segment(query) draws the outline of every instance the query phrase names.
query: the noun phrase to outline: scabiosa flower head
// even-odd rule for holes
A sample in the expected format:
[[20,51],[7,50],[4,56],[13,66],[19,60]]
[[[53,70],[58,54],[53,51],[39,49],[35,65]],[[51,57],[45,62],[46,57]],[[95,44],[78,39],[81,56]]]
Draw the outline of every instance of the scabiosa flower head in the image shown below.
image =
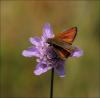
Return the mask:
[[49,44],[47,43],[46,42],[47,39],[49,38],[53,38],[54,36],[53,32],[50,26],[50,24],[45,24],[43,28],[43,34],[41,38],[37,37],[31,38],[33,37],[29,38],[29,40],[32,44],[32,46],[28,48],[28,49],[23,51],[22,54],[23,56],[28,57],[36,57],[37,59],[36,60],[38,63],[35,70],[34,69],[34,74],[37,75],[39,75],[47,71],[53,67],[54,66],[49,65],[51,64],[50,61],[47,61],[51,59],[49,53],[48,54],[49,48],[50,47],[51,48]]
[[[29,40],[32,44],[32,46],[22,52],[22,55],[26,57],[36,57],[36,60],[38,63],[34,71],[32,72],[36,75],[40,75],[44,73],[53,68],[54,68],[56,72],[57,72],[60,77],[64,77],[65,73],[64,70],[64,66],[65,60],[59,57],[59,56],[53,47],[53,46],[48,43],[47,42],[48,39],[53,38],[56,36],[54,35],[51,27],[50,24],[49,25],[48,23],[44,25],[43,28],[43,33],[41,37],[42,38],[37,37],[37,36],[29,38]],[[81,56],[83,53],[83,51],[76,47],[75,48],[71,53],[70,56],[77,57]]]

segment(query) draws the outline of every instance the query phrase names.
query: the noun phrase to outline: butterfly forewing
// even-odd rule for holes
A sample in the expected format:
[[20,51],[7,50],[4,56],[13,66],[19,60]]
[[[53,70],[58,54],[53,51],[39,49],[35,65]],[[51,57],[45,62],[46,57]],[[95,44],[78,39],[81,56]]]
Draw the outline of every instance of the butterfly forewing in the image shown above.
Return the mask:
[[63,41],[69,44],[72,44],[74,40],[77,33],[77,27],[72,27],[74,28],[71,28],[57,35],[54,39],[59,39],[57,40]]

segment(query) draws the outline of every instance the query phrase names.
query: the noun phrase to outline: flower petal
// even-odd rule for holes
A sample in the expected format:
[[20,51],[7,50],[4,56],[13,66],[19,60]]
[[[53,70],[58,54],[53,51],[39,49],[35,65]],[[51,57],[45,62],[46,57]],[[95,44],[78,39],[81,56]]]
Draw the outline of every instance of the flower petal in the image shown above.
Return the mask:
[[49,23],[46,23],[43,27],[43,35],[42,40],[44,37],[45,41],[47,38],[53,38],[54,36],[52,29]]
[[36,67],[35,71],[34,69],[34,74],[36,75],[40,75],[46,72],[52,68],[52,67],[42,63],[41,61]]
[[31,57],[36,56],[37,57],[41,56],[39,54],[39,52],[36,48],[32,46],[33,47],[29,47],[26,51],[25,49],[22,53],[23,56],[27,57]]
[[83,50],[77,47],[76,46],[73,52],[72,51],[71,57],[79,57],[83,55]]
[[32,44],[37,46],[41,44],[40,43],[41,39],[38,37],[31,38],[33,37],[29,38],[29,40]]
[[64,77],[65,76],[64,65],[65,61],[64,60],[61,60],[57,61],[55,68],[54,66],[56,72],[57,72],[60,77]]

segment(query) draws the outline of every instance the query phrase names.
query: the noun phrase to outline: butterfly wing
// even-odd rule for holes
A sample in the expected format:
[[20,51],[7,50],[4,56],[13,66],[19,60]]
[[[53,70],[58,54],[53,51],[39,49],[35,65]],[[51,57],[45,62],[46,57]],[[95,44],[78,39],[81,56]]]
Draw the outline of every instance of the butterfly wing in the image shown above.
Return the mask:
[[72,44],[76,36],[77,32],[77,27],[73,27],[69,29],[63,32],[62,32],[55,37],[54,39],[55,39],[66,42],[66,43],[71,44]]
[[70,51],[63,48],[57,45],[53,45],[53,48],[56,53],[57,54],[59,58],[64,59],[69,57],[70,55]]

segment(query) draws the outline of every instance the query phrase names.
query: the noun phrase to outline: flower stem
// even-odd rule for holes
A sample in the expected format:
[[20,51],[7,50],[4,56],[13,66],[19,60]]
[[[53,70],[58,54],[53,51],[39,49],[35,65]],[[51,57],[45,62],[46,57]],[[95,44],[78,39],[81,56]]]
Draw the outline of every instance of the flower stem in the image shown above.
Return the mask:
[[54,75],[54,68],[52,68],[51,75],[51,83],[50,94],[50,98],[53,98],[53,87]]

